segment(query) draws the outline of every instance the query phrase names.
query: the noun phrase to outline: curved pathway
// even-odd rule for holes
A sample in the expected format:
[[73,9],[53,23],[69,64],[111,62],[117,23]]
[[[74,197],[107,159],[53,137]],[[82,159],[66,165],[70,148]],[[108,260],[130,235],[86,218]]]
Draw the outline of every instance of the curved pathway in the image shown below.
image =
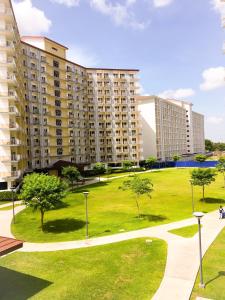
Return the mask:
[[[164,277],[158,290],[152,299],[155,300],[165,300],[169,299],[178,300],[188,300],[191,294],[199,267],[198,237],[197,233],[193,238],[183,238],[170,233],[167,231],[173,229],[195,224],[197,223],[195,217],[181,221],[162,225],[118,234],[85,240],[50,243],[31,243],[25,242],[23,248],[17,251],[28,252],[41,252],[63,250],[90,247],[113,243],[135,238],[146,237],[153,237],[165,240],[168,244],[168,253],[166,267]],[[202,230],[202,235],[203,255],[206,251],[225,225],[225,220],[218,220],[218,212],[212,212],[204,216],[202,220],[203,227]],[[12,218],[12,211],[0,211],[0,235],[11,237],[13,237],[10,230],[10,226]],[[24,208],[24,206],[15,207],[16,214]]]

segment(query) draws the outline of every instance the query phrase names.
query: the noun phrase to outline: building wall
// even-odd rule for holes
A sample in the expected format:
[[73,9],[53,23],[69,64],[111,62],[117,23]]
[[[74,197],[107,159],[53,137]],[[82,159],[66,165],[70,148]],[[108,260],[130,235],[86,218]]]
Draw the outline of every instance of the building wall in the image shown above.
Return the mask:
[[200,114],[193,111],[192,113],[193,125],[193,143],[194,153],[205,153],[205,144],[204,125],[204,116]]
[[140,96],[136,98],[139,102],[139,106],[143,131],[143,148],[144,158],[150,156],[154,156],[162,160],[169,160],[175,155],[188,155],[197,152],[202,152],[204,137],[204,120],[203,116],[192,112],[192,104],[187,102],[175,100],[167,100],[154,96]]
[[1,6],[0,23],[1,30],[0,35],[0,131],[1,135],[0,148],[0,182],[7,182],[9,189],[11,183],[18,179],[27,171],[51,167],[56,161],[63,160],[78,164],[87,165],[100,161],[106,163],[117,163],[127,159],[138,161],[142,158],[141,130],[137,105],[135,97],[138,93],[138,70],[110,69],[94,69],[86,68],[66,59],[66,47],[45,37],[23,37],[22,42],[19,35],[10,0],[5,0]]
[[0,186],[5,182],[8,184],[7,189],[14,185],[17,180],[23,175],[27,167],[27,152],[26,139],[25,112],[23,77],[22,78],[23,68],[21,59],[22,55],[21,44],[20,39],[15,20],[11,7],[10,1],[3,1],[0,6],[0,78]]
[[157,150],[156,127],[156,106],[155,99],[150,99],[150,97],[147,101],[145,98],[139,97],[139,107],[140,115],[142,126],[143,151],[143,158],[146,159],[151,156],[156,157],[158,156]]

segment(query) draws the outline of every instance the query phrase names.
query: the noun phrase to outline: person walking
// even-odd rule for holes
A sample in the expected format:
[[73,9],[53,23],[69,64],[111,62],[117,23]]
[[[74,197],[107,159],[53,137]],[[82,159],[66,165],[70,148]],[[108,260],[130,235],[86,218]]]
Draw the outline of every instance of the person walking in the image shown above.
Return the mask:
[[222,219],[223,218],[224,210],[222,206],[220,206],[219,211],[219,219]]

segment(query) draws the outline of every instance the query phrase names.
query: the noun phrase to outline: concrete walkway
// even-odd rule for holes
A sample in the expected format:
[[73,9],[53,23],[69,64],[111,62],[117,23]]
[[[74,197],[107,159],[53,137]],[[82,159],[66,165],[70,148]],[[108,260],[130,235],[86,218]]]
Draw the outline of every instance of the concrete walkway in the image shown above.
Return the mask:
[[[191,218],[181,221],[149,228],[101,237],[88,240],[84,240],[52,243],[31,243],[25,242],[23,248],[18,251],[24,252],[40,252],[64,250],[90,247],[113,243],[136,238],[144,237],[149,238],[153,237],[165,240],[168,244],[168,253],[166,267],[164,277],[158,290],[152,299],[155,300],[188,300],[191,294],[199,267],[198,237],[197,233],[193,238],[183,238],[170,233],[167,231],[198,223],[195,218]],[[218,212],[213,212],[204,216],[202,220],[203,227],[202,230],[202,235],[203,253],[207,252],[206,251],[225,225],[225,220],[218,220]],[[12,216],[12,211],[0,211],[0,235],[3,236],[13,237],[10,231],[10,227]],[[22,210],[25,206],[20,206],[15,208],[16,213]]]

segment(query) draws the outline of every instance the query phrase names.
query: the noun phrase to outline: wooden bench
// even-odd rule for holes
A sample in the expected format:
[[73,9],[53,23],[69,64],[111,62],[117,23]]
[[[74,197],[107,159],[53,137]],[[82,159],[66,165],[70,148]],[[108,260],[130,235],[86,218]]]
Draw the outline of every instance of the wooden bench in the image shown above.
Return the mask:
[[7,254],[18,249],[22,248],[23,246],[23,241],[18,240],[10,238],[0,236],[0,256],[2,256]]

